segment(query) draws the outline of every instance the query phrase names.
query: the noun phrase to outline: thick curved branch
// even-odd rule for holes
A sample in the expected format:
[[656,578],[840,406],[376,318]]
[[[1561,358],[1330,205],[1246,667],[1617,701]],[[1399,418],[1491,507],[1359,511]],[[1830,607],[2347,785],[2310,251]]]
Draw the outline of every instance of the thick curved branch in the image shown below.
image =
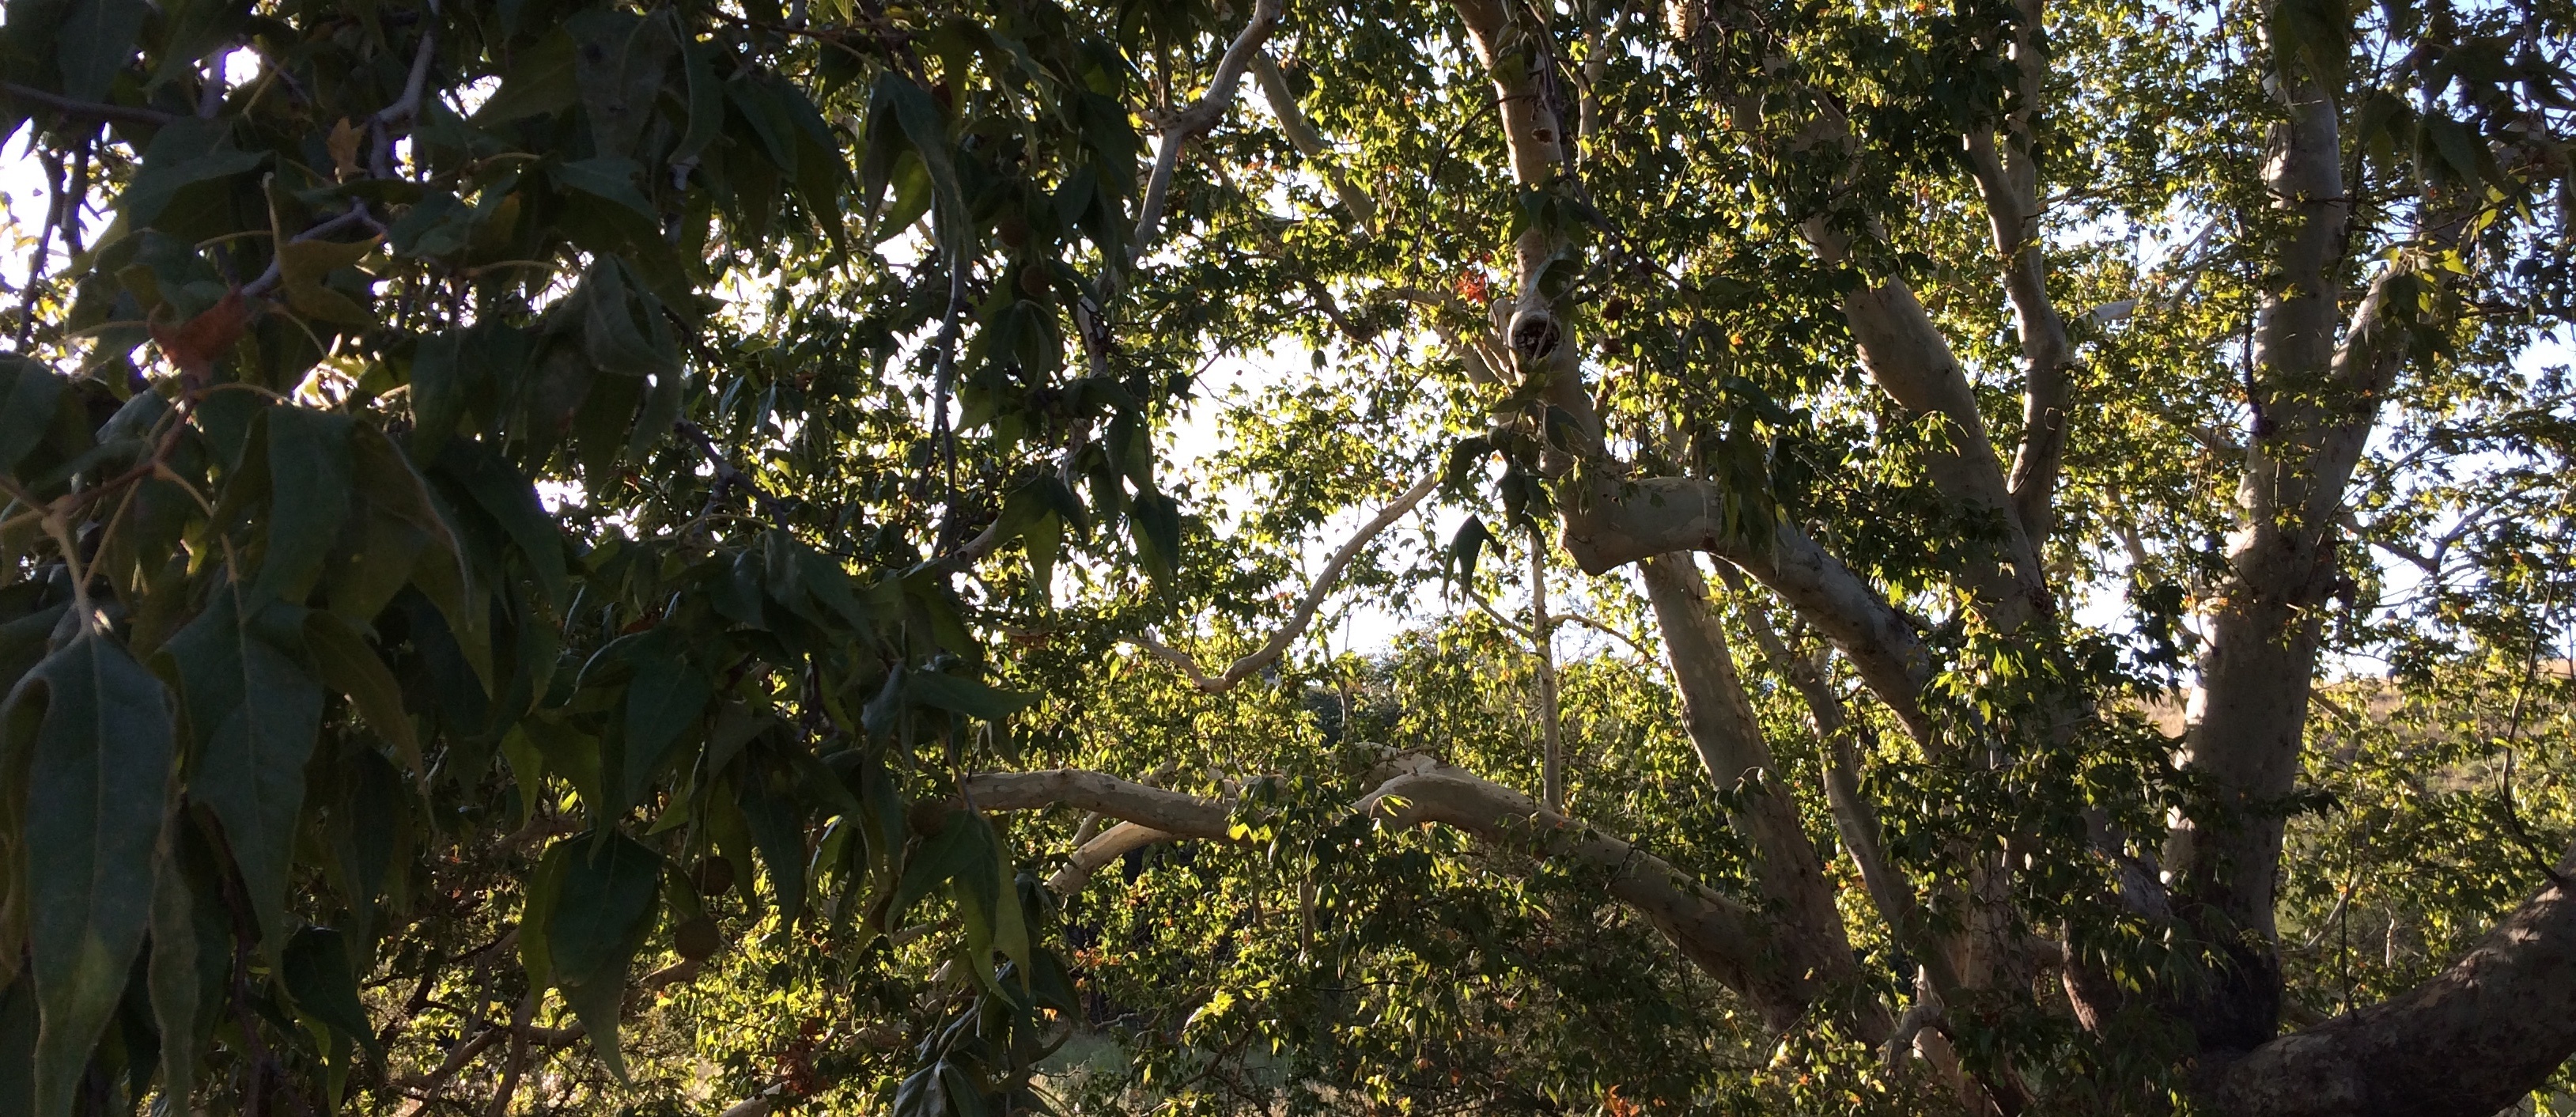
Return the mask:
[[[1795,1023],[1827,989],[1817,976],[1785,962],[1779,930],[1765,917],[1697,882],[1658,856],[1543,807],[1525,795],[1465,772],[1433,767],[1416,758],[1413,770],[1392,776],[1354,804],[1352,810],[1394,828],[1438,823],[1462,829],[1488,846],[1538,858],[1571,860],[1604,875],[1606,891],[1638,912],[1711,976],[1746,996],[1770,1028],[1784,1029]],[[967,778],[966,787],[980,808],[995,811],[1065,805],[1093,809],[1126,822],[1086,844],[1077,860],[1090,867],[1064,881],[1078,885],[1095,869],[1131,849],[1175,837],[1228,841],[1232,807],[1222,801],[1166,792],[1090,771],[1058,770],[1049,772],[980,774]],[[1852,1010],[1871,1041],[1884,1036],[1889,1021],[1866,1005]]]
[[[2576,1050],[2576,895],[2563,880],[2539,891],[2447,971],[2395,999],[2364,1008],[2310,1029],[2267,1042],[2216,1074],[2217,1112],[2250,1117],[2488,1117],[2537,1088]],[[2576,869],[2572,861],[2558,867],[2562,876]]]
[[1141,633],[1128,637],[1129,641],[1179,668],[1203,693],[1221,693],[1276,660],[1310,626],[1319,607],[1347,566],[1384,530],[1413,509],[1439,485],[1440,474],[1435,472],[1417,483],[1360,528],[1327,562],[1286,622],[1255,651],[1233,662],[1219,675],[1208,676],[1193,656]]
[[1913,623],[1806,533],[1787,523],[1778,524],[1767,541],[1741,539],[1723,516],[1723,500],[1708,482],[1683,477],[1585,483],[1578,478],[1566,510],[1563,544],[1585,571],[1598,574],[1658,554],[1687,550],[1707,551],[1738,566],[1781,596],[1850,658],[1862,678],[1917,740],[1930,740],[1930,724],[1919,697],[1931,676],[1931,657]]
[[1161,221],[1180,153],[1187,144],[1214,126],[1223,116],[1237,96],[1241,78],[1279,23],[1284,0],[1257,0],[1251,19],[1227,48],[1202,98],[1172,117],[1163,128],[1155,160],[1141,204],[1135,232],[1130,241],[1128,263],[1132,267],[1159,234]]
[[1225,840],[1232,815],[1231,807],[1222,801],[1161,789],[1097,772],[1078,769],[1055,769],[1033,772],[976,774],[966,778],[964,790],[979,809],[990,812],[1006,812],[1069,805],[1126,821],[1146,823],[1173,836]]
[[1860,791],[1860,767],[1848,714],[1815,662],[1792,651],[1773,628],[1763,606],[1746,598],[1747,589],[1733,570],[1721,566],[1719,572],[1738,601],[1744,620],[1774,671],[1788,679],[1807,704],[1820,741],[1826,746],[1822,777],[1837,831],[1879,915],[1924,965],[1924,977],[1933,991],[1955,991],[1960,983],[1945,954],[1922,921],[1920,907],[1912,887],[1895,873],[1884,854],[1883,832],[1875,807]]

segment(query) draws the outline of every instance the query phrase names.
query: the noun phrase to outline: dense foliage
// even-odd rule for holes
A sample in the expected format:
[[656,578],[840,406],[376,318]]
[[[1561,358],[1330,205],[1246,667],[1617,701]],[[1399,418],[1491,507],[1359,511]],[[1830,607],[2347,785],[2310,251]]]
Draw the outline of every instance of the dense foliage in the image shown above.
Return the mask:
[[[0,128],[40,168],[49,208],[12,210],[20,257],[0,406],[0,1113],[759,1112],[2151,1112],[2254,1104],[2211,1077],[2264,1042],[2436,981],[2509,910],[2558,898],[2576,814],[2576,629],[2568,623],[2576,385],[2532,348],[2576,306],[2568,4],[2150,0],[1517,4],[478,0],[9,0],[0,34]],[[2232,623],[2278,604],[2288,761],[2242,781],[2201,726]],[[2289,360],[2303,301],[2349,327],[2330,377]],[[2337,193],[2282,185],[2321,102]],[[2554,1037],[2514,1049],[2515,1096],[2553,1081]],[[2296,540],[2297,592],[2263,589],[2265,532]],[[2327,456],[2354,420],[2349,479],[2266,464]],[[2322,206],[2340,207],[2328,263],[2300,272]],[[1687,506],[1690,530],[1609,553]],[[1734,918],[1770,948],[1710,946]],[[2349,390],[2342,351],[2390,375]]]

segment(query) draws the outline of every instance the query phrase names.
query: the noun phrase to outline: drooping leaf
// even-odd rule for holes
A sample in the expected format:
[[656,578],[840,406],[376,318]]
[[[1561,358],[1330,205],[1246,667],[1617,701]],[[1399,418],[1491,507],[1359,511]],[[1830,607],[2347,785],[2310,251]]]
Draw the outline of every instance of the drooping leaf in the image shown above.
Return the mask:
[[176,850],[165,847],[157,860],[150,923],[150,951],[147,974],[149,997],[161,1039],[163,1089],[170,1097],[188,1098],[197,1060],[196,1039],[200,1010],[200,969],[194,895]]
[[578,838],[564,863],[560,889],[546,926],[553,980],[587,1030],[596,1050],[613,1075],[624,1081],[626,1072],[618,1041],[618,1021],[631,963],[653,928],[663,857],[620,832],[612,831],[597,838]]
[[366,326],[375,321],[368,309],[342,291],[325,285],[324,280],[334,271],[354,265],[375,249],[375,237],[364,241],[343,243],[321,240],[288,241],[279,247],[280,279],[289,305],[298,313],[318,320],[345,325]]
[[221,824],[268,947],[282,946],[286,932],[284,907],[297,823],[305,792],[305,766],[318,736],[323,696],[321,685],[299,664],[306,611],[277,602],[244,617],[239,592],[229,586],[215,594],[206,611],[169,641],[165,650],[179,676],[196,751],[189,772],[190,797],[211,809]]
[[114,75],[130,62],[146,11],[145,0],[73,0],[55,38],[65,95],[80,101],[104,100]]
[[0,361],[0,473],[9,471],[48,435],[66,379],[39,365],[12,357]]
[[999,721],[1035,702],[1038,694],[1003,690],[975,680],[952,675],[929,672],[916,672],[907,681],[907,697],[914,703],[988,721]]
[[310,925],[294,933],[283,954],[283,978],[286,989],[299,1009],[382,1060],[383,1053],[359,995],[357,980],[346,939],[338,929]]
[[616,799],[608,805],[608,814],[616,815],[642,801],[658,771],[670,760],[670,747],[696,728],[714,688],[704,671],[685,660],[663,640],[637,643],[629,656],[635,671],[626,693],[624,742],[621,777]]
[[323,681],[333,690],[348,697],[361,716],[388,743],[409,772],[426,786],[427,776],[413,722],[402,704],[400,685],[374,649],[345,620],[324,611],[308,612],[303,633]]
[[573,70],[592,132],[594,149],[603,156],[624,157],[630,154],[649,121],[665,75],[679,44],[672,32],[668,12],[644,17],[616,9],[588,9],[577,13],[564,24],[574,41]]
[[263,166],[269,158],[265,153],[240,150],[232,145],[228,120],[183,117],[160,128],[144,151],[143,164],[118,200],[126,221],[136,227],[148,226],[159,217],[179,191],[189,185],[242,174]]
[[174,743],[166,689],[106,634],[85,631],[36,667],[14,690],[0,715],[10,770],[24,770],[26,848],[45,851],[25,863],[32,969],[41,1022],[34,1063],[34,1112],[39,1117],[68,1115],[82,1069],[126,988],[129,970],[149,924],[153,884],[153,853],[162,825]]
[[252,592],[259,598],[280,597],[298,604],[317,579],[352,505],[350,436],[352,421],[347,415],[291,406],[272,407],[266,415],[266,446],[271,499],[267,551]]

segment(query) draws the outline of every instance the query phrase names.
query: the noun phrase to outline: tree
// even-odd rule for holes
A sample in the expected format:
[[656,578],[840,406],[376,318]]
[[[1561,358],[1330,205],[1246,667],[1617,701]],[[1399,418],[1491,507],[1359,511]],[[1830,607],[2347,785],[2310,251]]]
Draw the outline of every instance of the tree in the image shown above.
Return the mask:
[[[49,186],[1,380],[0,790],[0,1098],[44,1117],[139,1107],[311,1112],[348,1104],[775,1107],[808,1097],[960,1115],[1041,1104],[1077,1022],[1126,1015],[1123,1088],[1197,1107],[1958,1106],[1971,1112],[2490,1113],[2545,1084],[2576,1047],[2563,764],[2568,384],[2517,359],[2570,311],[2569,8],[2546,0],[2348,9],[2330,3],[1574,4],[933,5],[11,0],[0,131],[23,132]],[[2388,887],[2385,960],[2356,988],[2316,951],[2374,867],[2440,864],[2457,888]],[[1374,660],[1301,654],[1331,601],[1438,602],[1441,618]],[[1234,402],[1213,456],[1172,445],[1214,362],[1263,354],[1274,381]],[[1392,527],[1428,505],[1468,516],[1433,564],[1408,562]],[[1557,632],[1577,616],[1633,650],[1557,661]],[[2178,745],[2146,715],[2196,680]],[[2366,652],[2397,666],[2375,690],[2338,666]],[[1112,863],[1130,884],[1124,909],[1085,893]],[[1525,623],[1488,600],[1508,580],[1532,606]]]

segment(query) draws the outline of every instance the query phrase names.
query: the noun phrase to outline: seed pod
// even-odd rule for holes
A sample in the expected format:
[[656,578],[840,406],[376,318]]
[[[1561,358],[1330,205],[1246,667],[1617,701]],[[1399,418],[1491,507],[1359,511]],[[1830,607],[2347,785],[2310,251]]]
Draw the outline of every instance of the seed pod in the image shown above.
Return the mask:
[[674,928],[674,948],[685,960],[702,961],[716,953],[722,945],[721,934],[712,920],[702,915],[682,922]]
[[711,897],[721,896],[730,890],[735,882],[735,871],[729,860],[719,854],[702,859],[695,868],[692,882],[702,896]]

